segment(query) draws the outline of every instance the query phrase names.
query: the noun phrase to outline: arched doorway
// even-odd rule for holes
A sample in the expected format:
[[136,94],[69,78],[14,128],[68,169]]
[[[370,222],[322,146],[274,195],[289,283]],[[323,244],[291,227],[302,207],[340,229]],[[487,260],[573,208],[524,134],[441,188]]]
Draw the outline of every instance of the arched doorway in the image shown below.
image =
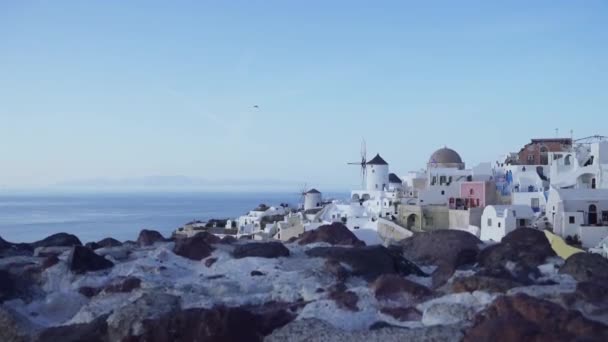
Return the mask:
[[589,206],[588,219],[588,223],[589,225],[593,225],[597,224],[597,209],[596,205],[592,204]]
[[417,219],[415,214],[410,214],[407,219],[407,228],[411,230],[412,229],[416,228],[416,225]]
[[360,198],[358,194],[353,194],[352,199],[353,202],[359,202]]

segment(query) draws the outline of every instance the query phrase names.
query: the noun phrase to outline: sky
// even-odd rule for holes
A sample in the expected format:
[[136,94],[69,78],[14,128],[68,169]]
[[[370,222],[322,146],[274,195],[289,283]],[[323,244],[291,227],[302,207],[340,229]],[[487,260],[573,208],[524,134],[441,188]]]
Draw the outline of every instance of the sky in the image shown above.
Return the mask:
[[366,139],[369,158],[379,152],[397,175],[422,168],[433,151],[445,145],[458,151],[468,165],[495,160],[501,154],[518,150],[532,138],[560,136],[582,137],[608,133],[608,2],[600,0],[576,1],[109,1],[6,1],[0,1],[0,189],[35,188],[93,179],[114,180],[181,176],[220,182],[296,184],[304,183],[326,189],[348,189],[360,185],[359,170],[345,163],[359,160],[361,139]]

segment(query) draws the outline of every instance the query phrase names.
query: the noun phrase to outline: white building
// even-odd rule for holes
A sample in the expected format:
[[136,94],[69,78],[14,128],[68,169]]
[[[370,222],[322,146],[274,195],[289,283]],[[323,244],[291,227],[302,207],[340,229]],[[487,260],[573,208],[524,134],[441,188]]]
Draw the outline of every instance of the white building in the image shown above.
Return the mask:
[[304,193],[304,210],[308,210],[312,209],[319,208],[322,206],[322,193],[317,190],[313,188],[313,189],[310,190]]
[[563,152],[549,153],[550,173],[551,185],[557,188],[596,189],[608,189],[608,141],[601,141],[586,145],[579,145],[570,152]]
[[260,231],[262,228],[261,222],[264,217],[281,215],[285,215],[286,213],[285,209],[281,207],[269,207],[264,205],[260,205],[259,207],[238,218],[238,235],[246,235],[253,234]]
[[505,235],[518,228],[527,227],[531,227],[536,217],[535,214],[529,206],[523,205],[490,205],[485,208],[482,215],[481,222],[480,239],[484,241],[492,240],[493,241],[500,242]]
[[547,216],[553,227],[554,233],[565,238],[569,236],[578,238],[582,244],[582,246],[587,248],[594,247],[603,239],[608,236],[608,189],[559,189],[552,187],[549,193],[547,204]]

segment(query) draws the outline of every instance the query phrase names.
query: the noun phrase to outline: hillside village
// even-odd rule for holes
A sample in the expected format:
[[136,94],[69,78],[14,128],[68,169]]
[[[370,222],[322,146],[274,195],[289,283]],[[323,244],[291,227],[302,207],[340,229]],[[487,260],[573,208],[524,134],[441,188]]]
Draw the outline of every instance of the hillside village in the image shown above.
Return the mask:
[[367,161],[363,150],[361,163],[351,163],[362,167],[363,185],[361,189],[352,190],[348,201],[326,200],[318,189],[309,189],[302,194],[303,202],[299,209],[290,208],[285,204],[275,207],[263,205],[236,219],[219,222],[191,222],[175,233],[191,236],[202,230],[220,234],[262,240],[274,239],[288,241],[328,223],[340,222],[369,244],[381,243],[387,245],[411,236],[415,233],[440,229],[454,229],[468,231],[484,241],[498,242],[508,233],[518,228],[526,227],[544,230],[554,238],[561,237],[574,248],[584,249],[608,256],[608,169],[608,140],[600,135],[581,139],[563,138],[532,139],[517,152],[509,153],[493,162],[482,163],[472,167],[465,164],[464,160],[458,152],[447,147],[440,148],[430,155],[426,167],[420,170],[398,175],[379,154]]

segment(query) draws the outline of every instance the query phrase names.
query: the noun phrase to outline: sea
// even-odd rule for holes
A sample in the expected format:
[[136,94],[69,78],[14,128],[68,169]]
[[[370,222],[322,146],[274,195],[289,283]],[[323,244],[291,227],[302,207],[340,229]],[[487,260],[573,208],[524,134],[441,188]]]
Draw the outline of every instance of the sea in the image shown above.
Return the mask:
[[[136,240],[140,229],[154,229],[168,237],[175,229],[192,220],[199,220],[235,218],[246,213],[263,203],[272,206],[277,206],[281,203],[287,203],[296,207],[301,200],[297,193],[243,193],[229,192],[227,193],[98,193],[0,194],[0,237],[11,242],[33,242],[59,232],[64,232],[76,235],[84,243],[110,237],[123,241]],[[348,194],[334,193],[326,196],[338,199],[348,198]]]

